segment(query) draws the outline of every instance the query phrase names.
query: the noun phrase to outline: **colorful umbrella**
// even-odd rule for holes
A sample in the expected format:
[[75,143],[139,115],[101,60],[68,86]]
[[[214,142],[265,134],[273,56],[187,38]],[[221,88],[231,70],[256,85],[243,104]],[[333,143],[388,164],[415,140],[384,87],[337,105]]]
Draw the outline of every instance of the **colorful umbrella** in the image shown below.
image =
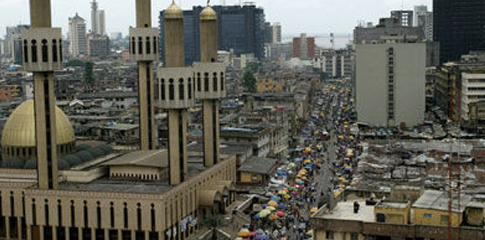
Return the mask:
[[287,194],[286,193],[283,197],[286,199],[290,199],[291,197],[291,195]]
[[285,215],[285,213],[281,211],[279,211],[276,213],[278,217],[284,217]]
[[274,214],[270,215],[269,218],[270,220],[274,220],[279,218],[278,215]]
[[252,232],[251,233],[250,232],[248,236],[250,237],[253,237],[257,235],[257,233],[256,232]]
[[268,206],[270,206],[277,207],[278,205],[279,204],[275,201],[272,200],[268,202]]
[[311,213],[315,213],[319,210],[315,207],[311,209],[310,211]]
[[258,213],[258,217],[261,218],[265,218],[269,215],[265,212],[262,211]]
[[282,203],[281,202],[278,206],[278,209],[285,209],[286,207],[286,205]]
[[268,214],[272,213],[271,212],[271,211],[275,211],[276,209],[276,208],[272,206],[268,206],[267,208],[266,206],[266,210],[270,211],[267,213]]
[[247,229],[241,229],[237,234],[238,237],[247,237],[249,235],[250,231]]

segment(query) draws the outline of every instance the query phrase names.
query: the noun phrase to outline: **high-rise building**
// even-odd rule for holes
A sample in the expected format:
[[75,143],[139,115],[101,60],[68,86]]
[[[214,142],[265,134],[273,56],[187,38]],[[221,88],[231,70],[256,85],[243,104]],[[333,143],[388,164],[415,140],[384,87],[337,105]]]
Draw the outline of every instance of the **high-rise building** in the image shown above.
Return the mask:
[[351,77],[353,73],[353,65],[355,54],[351,47],[346,49],[335,50],[331,49],[321,49],[319,54],[314,58],[314,67],[319,69],[326,73],[331,77]]
[[295,58],[299,58],[303,60],[313,59],[315,55],[315,38],[313,37],[309,37],[308,38],[306,34],[301,34],[300,37],[293,38],[293,57]]
[[86,25],[85,20],[76,13],[75,17],[69,18],[69,54],[72,56],[76,56],[83,55],[87,54],[87,44]]
[[391,37],[374,44],[356,44],[356,106],[358,121],[367,123],[373,126],[396,126],[404,123],[408,126],[415,126],[423,122],[425,110],[426,43],[418,43],[414,40],[408,42],[403,35],[395,37]]
[[98,35],[102,35],[102,36],[106,35],[105,15],[105,11],[103,10],[99,10],[98,7],[98,3],[94,0],[91,4],[91,30],[92,34]]
[[427,41],[433,41],[433,13],[427,11],[427,6],[423,5],[419,6],[415,6],[414,9],[414,26],[417,27],[421,28],[424,34],[424,39]]
[[461,55],[467,54],[468,52],[478,50],[485,50],[485,1],[481,0],[433,0],[433,25],[434,31],[433,35],[434,41],[440,42],[440,59],[443,64],[443,62],[459,60]]
[[18,64],[22,62],[22,51],[21,34],[24,29],[29,29],[31,25],[16,25],[18,26],[11,27],[7,27],[6,31],[5,46],[5,54],[11,58],[14,62]]
[[379,19],[379,25],[375,26],[359,26],[354,29],[354,44],[368,44],[374,42],[379,42],[382,36],[402,35],[411,36],[415,36],[419,40],[423,40],[424,36],[422,30],[418,27],[403,27],[399,19],[390,17],[392,18],[383,18]]
[[281,33],[281,27],[280,23],[274,23],[272,24],[268,22],[266,23],[265,24],[265,43],[270,44],[281,43],[281,38],[282,40]]
[[93,1],[91,4],[91,32],[95,34],[97,34],[99,30],[98,29],[99,25],[98,20],[98,3],[95,1],[97,0],[93,0]]
[[405,27],[412,27],[413,25],[413,11],[407,10],[401,10],[399,11],[391,11],[391,18],[393,18],[397,19],[400,26]]
[[110,51],[110,40],[107,36],[95,35],[89,35],[88,40],[88,50],[87,52],[89,56],[93,57],[104,58],[108,56]]
[[[212,7],[217,14],[218,22],[218,46],[219,50],[229,51],[233,50],[237,56],[252,53],[259,59],[264,58],[264,45],[265,19],[264,10],[253,5],[238,6],[214,6]],[[186,64],[190,64],[201,59],[200,54],[200,22],[199,15],[204,7],[197,6],[188,11],[184,11],[185,53]],[[160,32],[160,40],[163,44],[164,38],[164,11],[161,11],[159,16]],[[165,61],[165,52],[164,45],[160,44],[161,60]]]

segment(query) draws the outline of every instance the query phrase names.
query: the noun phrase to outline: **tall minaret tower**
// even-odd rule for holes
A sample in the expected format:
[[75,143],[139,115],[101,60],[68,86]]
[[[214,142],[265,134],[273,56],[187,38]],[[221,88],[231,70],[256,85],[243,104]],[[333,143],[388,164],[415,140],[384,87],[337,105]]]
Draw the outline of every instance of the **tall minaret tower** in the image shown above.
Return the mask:
[[27,29],[22,31],[23,64],[24,70],[33,72],[34,84],[35,128],[36,139],[38,186],[41,189],[58,189],[58,183],[57,149],[56,130],[56,116],[55,111],[56,101],[54,89],[54,70],[60,70],[62,67],[62,49],[61,28],[51,28],[51,7],[50,0],[30,0],[30,5],[31,29]]
[[202,100],[203,104],[203,123],[204,145],[204,166],[209,167],[217,163],[220,157],[219,124],[219,99],[226,96],[225,83],[225,67],[222,63],[217,63],[218,37],[217,13],[208,5],[200,14],[200,34],[201,62],[194,65],[196,80],[196,97]]
[[165,67],[157,69],[157,77],[160,82],[160,106],[166,110],[168,114],[168,150],[170,174],[169,178],[171,185],[176,185],[184,181],[188,172],[187,165],[187,110],[195,105],[195,95],[193,87],[193,69],[185,66],[184,31],[182,10],[173,2],[166,10],[164,14],[165,43]]
[[151,0],[136,0],[136,28],[130,28],[130,51],[131,59],[138,61],[138,83],[139,99],[140,131],[140,146],[142,150],[156,149],[157,145],[157,131],[154,116],[155,112],[154,105],[154,99],[153,62],[159,58],[158,29],[151,27]]

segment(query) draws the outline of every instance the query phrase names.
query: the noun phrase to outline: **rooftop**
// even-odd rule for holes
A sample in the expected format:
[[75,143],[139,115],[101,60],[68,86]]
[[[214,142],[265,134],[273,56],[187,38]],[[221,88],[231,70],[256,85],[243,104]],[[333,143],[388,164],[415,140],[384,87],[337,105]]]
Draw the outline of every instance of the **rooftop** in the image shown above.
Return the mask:
[[[357,200],[340,201],[335,208],[328,213],[322,212],[317,213],[314,217],[317,218],[324,219],[347,220],[353,221],[374,222],[374,206],[366,205],[365,199],[355,199]],[[354,213],[354,202],[358,202],[360,206],[358,214]]]
[[125,154],[119,157],[107,162],[101,165],[106,166],[124,166],[128,165],[132,166],[153,167],[164,168],[168,167],[168,163],[167,150],[143,150],[141,151],[136,151]]
[[[438,210],[443,211],[448,211],[448,193],[443,191],[430,190],[426,190],[416,202],[411,206],[414,208],[422,208]],[[452,212],[463,212],[470,202],[471,202],[472,198],[471,196],[463,194],[460,195],[460,206],[458,206],[458,195],[453,193]]]
[[237,171],[254,173],[264,174],[268,174],[274,167],[277,161],[276,159],[266,158],[254,157],[252,157],[245,162],[244,162],[242,166]]

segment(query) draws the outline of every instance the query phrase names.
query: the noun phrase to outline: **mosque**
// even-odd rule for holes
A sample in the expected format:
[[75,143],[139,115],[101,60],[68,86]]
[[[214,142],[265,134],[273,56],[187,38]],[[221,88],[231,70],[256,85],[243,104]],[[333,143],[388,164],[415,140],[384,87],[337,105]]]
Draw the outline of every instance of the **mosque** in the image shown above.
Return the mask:
[[[5,126],[1,140],[3,160],[14,159],[12,165],[31,167],[0,169],[0,239],[54,240],[177,240],[187,239],[197,232],[205,215],[222,213],[235,200],[236,156],[219,154],[218,115],[218,100],[225,95],[224,65],[214,61],[217,56],[217,13],[208,5],[201,14],[201,48],[202,62],[190,66],[184,66],[183,11],[173,2],[165,12],[165,36],[166,61],[163,67],[155,69],[153,62],[159,59],[158,46],[158,28],[151,28],[151,0],[136,0],[136,28],[130,28],[130,58],[139,63],[140,151],[114,152],[107,148],[97,148],[86,154],[81,154],[77,148],[73,129],[66,115],[55,106],[54,83],[54,71],[62,68],[61,29],[51,27],[51,9],[50,0],[30,0],[31,28],[22,33],[24,70],[33,72],[34,82],[34,100],[24,102],[12,113]],[[195,98],[204,102],[204,159],[190,158],[187,153],[186,126],[187,109],[195,104]],[[157,149],[155,133],[153,82],[155,78],[163,83],[160,90],[165,97],[160,105],[168,112],[169,136],[169,145],[167,149]],[[35,158],[35,164],[27,164]]]

